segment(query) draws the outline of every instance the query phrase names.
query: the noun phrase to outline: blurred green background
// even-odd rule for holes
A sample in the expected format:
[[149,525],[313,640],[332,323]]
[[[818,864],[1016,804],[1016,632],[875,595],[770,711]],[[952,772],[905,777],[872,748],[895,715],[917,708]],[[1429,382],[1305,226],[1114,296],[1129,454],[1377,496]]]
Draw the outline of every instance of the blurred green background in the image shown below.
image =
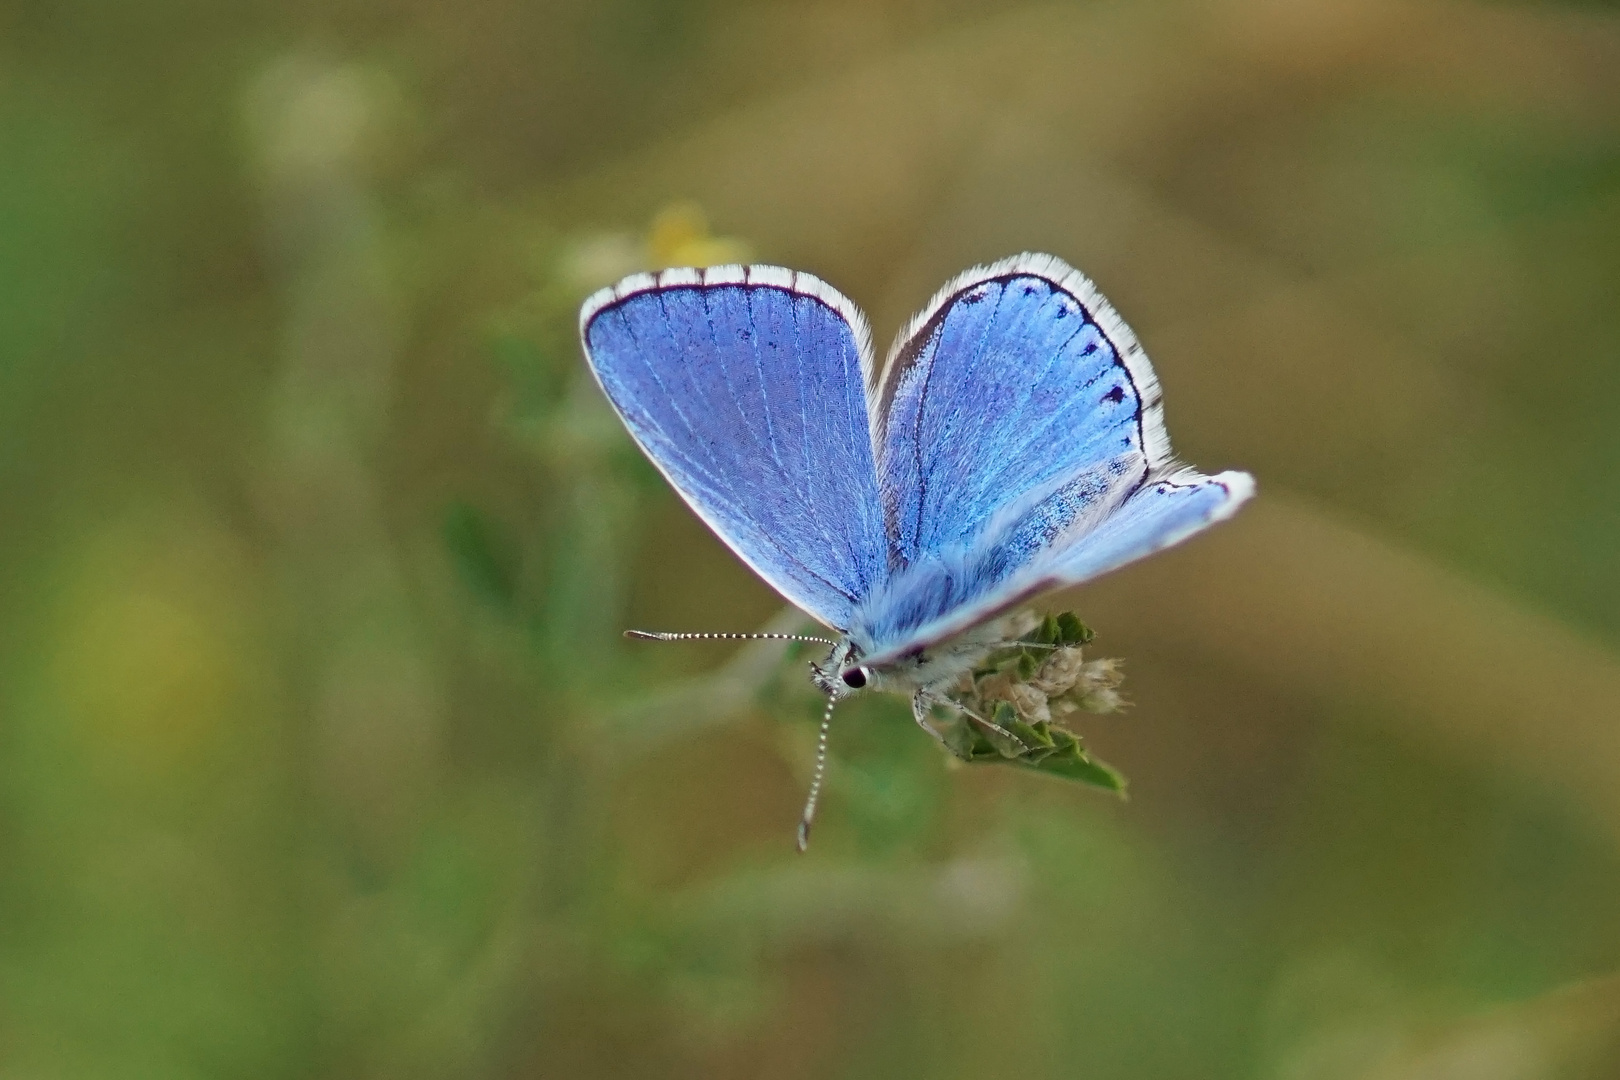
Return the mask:
[[[996,0],[339,0],[228,4],[17,0],[0,21],[0,1077],[1001,1077],[1485,1080],[1620,1076],[1620,13],[1605,5],[1336,0],[1027,4]],[[791,849],[815,731],[802,654],[622,642],[621,627],[744,631],[781,617],[780,603],[696,522],[634,451],[582,372],[573,319],[586,292],[638,267],[752,257],[821,274],[872,312],[880,341],[958,269],[1025,249],[1053,251],[1093,275],[1145,341],[1165,384],[1177,450],[1200,467],[1252,469],[1262,494],[1233,524],[1064,597],[1127,665],[1131,712],[1085,722],[1087,740],[1133,779],[1130,803],[1011,769],[950,769],[896,700],[841,709],[817,842],[803,858]]]

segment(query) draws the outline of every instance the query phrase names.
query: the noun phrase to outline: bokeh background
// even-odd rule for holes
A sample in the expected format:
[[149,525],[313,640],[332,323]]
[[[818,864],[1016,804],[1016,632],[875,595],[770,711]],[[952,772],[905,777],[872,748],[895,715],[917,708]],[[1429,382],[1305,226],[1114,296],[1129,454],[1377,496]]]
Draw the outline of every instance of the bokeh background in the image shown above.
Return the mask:
[[[0,1075],[7,1077],[1040,1077],[1301,1080],[1525,1080],[1620,1076],[1620,12],[1601,4],[1295,0],[1016,3],[1009,0],[246,0],[17,0],[0,8]],[[791,850],[815,733],[802,656],[774,647],[632,646],[622,627],[741,631],[794,617],[689,515],[633,450],[584,375],[573,320],[585,293],[638,267],[756,258],[817,272],[871,311],[881,341],[951,273],[1025,248],[1055,252],[1089,272],[1134,325],[1160,370],[1177,450],[1200,467],[1253,470],[1262,495],[1231,525],[1052,602],[1077,609],[1127,667],[1132,710],[1081,726],[1096,751],[1132,778],[1131,802],[1006,768],[950,769],[896,700],[853,704],[837,716],[829,791],[810,854]]]

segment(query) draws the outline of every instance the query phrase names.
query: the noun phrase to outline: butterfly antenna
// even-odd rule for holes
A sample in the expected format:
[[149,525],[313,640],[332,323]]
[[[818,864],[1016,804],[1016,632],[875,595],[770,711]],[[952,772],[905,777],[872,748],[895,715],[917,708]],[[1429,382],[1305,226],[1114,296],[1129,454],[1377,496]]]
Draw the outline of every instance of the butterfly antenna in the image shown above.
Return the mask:
[[807,851],[812,826],[825,774],[831,716],[838,698],[829,695],[823,714],[819,730],[814,771],[812,781],[797,833],[797,848],[800,853]]
[[836,647],[839,643],[831,639],[817,636],[766,632],[736,633],[707,633],[703,632],[687,633],[659,632],[636,630],[625,630],[623,635],[629,639],[666,641],[701,640],[774,640],[818,643]]

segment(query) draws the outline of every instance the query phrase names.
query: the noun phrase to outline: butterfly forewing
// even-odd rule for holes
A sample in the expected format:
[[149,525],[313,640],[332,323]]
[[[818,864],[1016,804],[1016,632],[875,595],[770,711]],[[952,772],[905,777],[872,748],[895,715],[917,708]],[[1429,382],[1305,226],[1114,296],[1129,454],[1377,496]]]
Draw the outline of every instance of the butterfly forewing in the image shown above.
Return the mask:
[[815,278],[778,268],[733,266],[635,276],[590,298],[581,314],[581,337],[598,382],[637,442],[693,509],[758,573],[790,600],[831,627],[847,628],[855,604],[878,586],[889,568],[864,387],[870,352],[864,321],[851,303]]

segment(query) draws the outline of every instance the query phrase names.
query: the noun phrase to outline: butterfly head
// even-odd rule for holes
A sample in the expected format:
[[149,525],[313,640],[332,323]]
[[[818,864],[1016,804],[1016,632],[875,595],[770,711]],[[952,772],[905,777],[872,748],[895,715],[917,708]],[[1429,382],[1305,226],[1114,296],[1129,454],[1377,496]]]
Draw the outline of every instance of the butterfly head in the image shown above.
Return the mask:
[[835,700],[874,685],[874,671],[861,663],[861,652],[858,646],[848,638],[844,638],[834,646],[824,661],[811,664],[812,680],[819,690]]

